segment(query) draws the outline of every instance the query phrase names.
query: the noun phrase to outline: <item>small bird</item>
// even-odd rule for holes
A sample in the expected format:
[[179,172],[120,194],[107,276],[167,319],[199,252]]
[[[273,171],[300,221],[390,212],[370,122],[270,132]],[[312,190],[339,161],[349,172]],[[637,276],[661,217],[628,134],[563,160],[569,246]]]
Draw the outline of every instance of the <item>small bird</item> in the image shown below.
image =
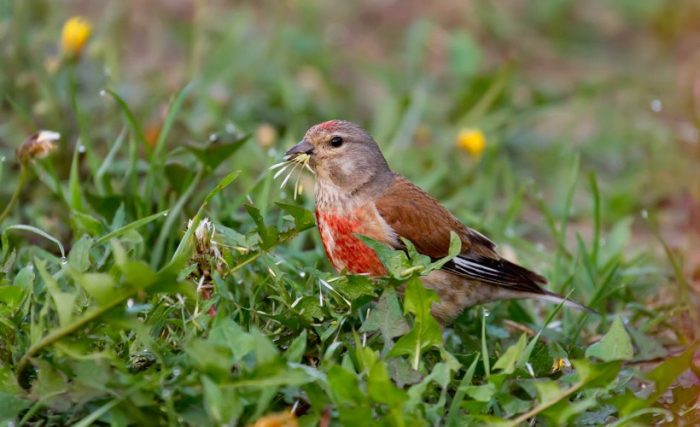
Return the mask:
[[359,239],[357,235],[364,235],[395,249],[405,249],[401,238],[410,241],[421,254],[437,260],[448,255],[451,231],[457,234],[461,241],[461,253],[438,270],[433,271],[422,278],[424,285],[436,291],[440,301],[433,304],[432,315],[442,323],[449,324],[469,306],[503,299],[532,298],[558,303],[584,310],[588,308],[542,288],[547,281],[544,277],[501,257],[496,251],[496,245],[481,233],[464,225],[435,199],[405,178],[392,171],[374,139],[363,128],[349,121],[330,120],[311,127],[300,142],[287,151],[285,158],[291,161],[307,160],[316,177],[315,188],[317,226],[328,258],[337,271],[374,276],[384,276],[388,272],[374,251]]

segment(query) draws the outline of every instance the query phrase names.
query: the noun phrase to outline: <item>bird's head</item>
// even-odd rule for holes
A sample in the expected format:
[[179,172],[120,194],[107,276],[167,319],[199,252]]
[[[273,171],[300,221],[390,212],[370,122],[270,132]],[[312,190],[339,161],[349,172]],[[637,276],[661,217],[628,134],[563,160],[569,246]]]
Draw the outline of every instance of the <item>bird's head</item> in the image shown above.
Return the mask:
[[308,160],[310,166],[315,173],[319,185],[332,184],[344,191],[353,192],[357,189],[367,185],[370,181],[393,175],[375,140],[362,128],[358,125],[348,121],[338,120],[331,120],[313,126],[306,133],[303,139],[286,153],[286,159],[291,160],[304,161]]

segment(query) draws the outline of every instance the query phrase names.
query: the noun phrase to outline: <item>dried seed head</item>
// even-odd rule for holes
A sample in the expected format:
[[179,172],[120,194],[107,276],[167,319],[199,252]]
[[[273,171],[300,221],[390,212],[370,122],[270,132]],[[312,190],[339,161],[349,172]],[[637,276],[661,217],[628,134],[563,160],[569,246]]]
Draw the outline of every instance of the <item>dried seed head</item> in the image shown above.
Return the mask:
[[52,131],[43,130],[26,139],[17,150],[16,153],[17,158],[21,163],[25,163],[30,160],[35,159],[40,159],[45,157],[57,148],[56,141],[60,140],[60,134]]
[[294,157],[285,157],[284,161],[274,165],[269,168],[271,170],[280,169],[275,173],[274,178],[277,178],[282,175],[285,171],[289,169],[289,171],[283,180],[280,189],[284,188],[294,173],[297,172],[297,178],[294,185],[294,198],[303,193],[303,183],[301,180],[301,169],[305,168],[312,173],[314,173],[309,164],[311,157],[309,154],[302,153],[292,156]]
[[[194,232],[196,249],[196,253],[203,255],[212,255],[216,257],[220,257],[220,253],[216,242],[214,239],[215,231],[215,227],[209,218],[203,218],[197,227]],[[191,229],[193,223],[191,219],[188,222],[188,229]]]

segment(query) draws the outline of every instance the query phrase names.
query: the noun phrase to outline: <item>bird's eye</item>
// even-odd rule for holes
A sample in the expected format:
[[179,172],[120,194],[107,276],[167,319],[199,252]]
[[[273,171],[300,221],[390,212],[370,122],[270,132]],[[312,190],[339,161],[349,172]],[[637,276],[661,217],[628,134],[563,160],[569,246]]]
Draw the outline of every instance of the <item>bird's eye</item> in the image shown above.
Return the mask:
[[343,140],[341,137],[335,136],[330,141],[331,146],[335,147],[335,148],[339,147],[343,144]]

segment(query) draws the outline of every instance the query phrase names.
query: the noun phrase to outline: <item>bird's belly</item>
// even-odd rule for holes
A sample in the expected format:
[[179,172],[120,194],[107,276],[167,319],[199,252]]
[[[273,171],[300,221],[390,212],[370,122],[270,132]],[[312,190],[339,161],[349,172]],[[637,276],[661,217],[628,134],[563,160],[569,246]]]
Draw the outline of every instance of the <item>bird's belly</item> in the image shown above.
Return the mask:
[[433,303],[431,310],[434,317],[444,324],[450,323],[463,312],[465,308],[472,306],[506,298],[514,298],[512,294],[496,286],[466,279],[445,271],[439,270],[435,270],[421,278],[426,287],[434,290],[441,301]]
[[386,274],[386,270],[374,251],[360,240],[357,235],[363,235],[381,242],[387,242],[388,237],[380,218],[366,208],[359,208],[352,211],[341,214],[334,212],[322,212],[316,209],[316,215],[318,227],[327,256],[337,271],[346,270],[353,274],[368,274],[374,276],[381,276]]

